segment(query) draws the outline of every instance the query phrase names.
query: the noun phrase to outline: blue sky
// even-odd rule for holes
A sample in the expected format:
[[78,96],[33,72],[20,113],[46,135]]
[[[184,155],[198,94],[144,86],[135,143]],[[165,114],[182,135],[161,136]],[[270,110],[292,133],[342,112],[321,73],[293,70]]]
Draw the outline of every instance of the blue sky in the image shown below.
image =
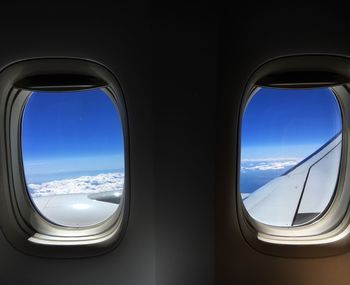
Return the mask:
[[288,158],[304,158],[316,150],[337,133],[341,130],[341,115],[338,102],[331,90],[327,88],[307,89],[295,89],[261,88],[252,98],[247,106],[243,117],[242,126],[241,159]]
[[22,125],[22,151],[26,177],[51,174],[60,173],[94,171],[124,168],[124,151],[122,125],[116,107],[106,93],[99,89],[70,92],[33,92],[29,99],[24,111]]

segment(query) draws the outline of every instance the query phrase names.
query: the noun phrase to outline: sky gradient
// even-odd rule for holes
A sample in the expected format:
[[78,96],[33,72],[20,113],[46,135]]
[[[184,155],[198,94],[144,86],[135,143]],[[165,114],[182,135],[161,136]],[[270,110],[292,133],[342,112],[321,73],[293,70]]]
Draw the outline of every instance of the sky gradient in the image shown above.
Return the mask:
[[264,87],[259,90],[251,99],[247,106],[243,117],[242,126],[241,157],[242,160],[294,158],[304,158],[316,150],[336,134],[342,129],[341,116],[339,105],[335,96],[329,88],[305,89],[291,89],[269,88]]
[[124,151],[123,136],[121,120],[115,105],[106,93],[100,89],[68,92],[33,92],[28,101],[23,114],[22,127],[22,150],[25,173],[28,181],[33,177],[38,180],[40,176],[50,175],[51,179],[56,174],[58,178],[60,173],[78,173],[108,170],[119,170],[124,168]]

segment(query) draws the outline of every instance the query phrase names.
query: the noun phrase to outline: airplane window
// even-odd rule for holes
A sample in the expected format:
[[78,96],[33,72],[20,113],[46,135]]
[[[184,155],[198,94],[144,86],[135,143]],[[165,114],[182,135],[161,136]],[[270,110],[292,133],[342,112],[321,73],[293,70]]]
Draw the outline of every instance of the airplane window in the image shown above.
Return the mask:
[[27,189],[33,205],[43,217],[54,224],[67,227],[86,227],[96,225],[110,218],[116,211],[122,198],[124,185],[124,150],[122,124],[116,105],[103,89],[91,89],[91,90],[57,92],[32,92],[23,111],[21,140],[24,171]]
[[240,192],[245,208],[250,216],[257,221],[270,226],[287,227],[304,225],[314,221],[326,211],[333,197],[337,182],[341,159],[342,137],[342,118],[340,108],[336,97],[330,88],[291,89],[262,87],[256,90],[246,106],[242,120],[241,143]]

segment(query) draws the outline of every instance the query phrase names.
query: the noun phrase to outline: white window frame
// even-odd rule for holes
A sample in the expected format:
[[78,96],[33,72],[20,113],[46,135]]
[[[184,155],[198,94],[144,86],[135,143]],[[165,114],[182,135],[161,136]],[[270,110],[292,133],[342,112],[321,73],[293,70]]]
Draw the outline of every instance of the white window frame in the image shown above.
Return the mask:
[[[348,148],[350,119],[350,59],[342,56],[316,55],[296,55],[274,59],[260,66],[253,74],[247,84],[241,102],[238,137],[237,162],[236,168],[238,177],[236,191],[237,212],[240,228],[245,239],[252,247],[264,253],[282,256],[307,257],[332,255],[348,250],[350,246],[350,212],[349,208],[350,194],[350,174],[345,170],[350,169],[350,152]],[[284,227],[270,226],[259,222],[253,219],[244,207],[240,192],[240,169],[241,127],[245,109],[253,95],[260,87],[306,88],[311,87],[329,87],[338,100],[342,115],[342,152],[338,180],[332,201],[322,215],[310,223],[298,226]]]
[[[61,257],[77,257],[98,255],[115,248],[121,240],[125,232],[128,218],[130,189],[129,188],[129,153],[127,116],[124,98],[118,79],[107,68],[100,64],[92,61],[78,59],[56,58],[42,58],[21,61],[10,65],[0,72],[0,122],[6,127],[0,130],[0,157],[1,173],[0,181],[3,191],[0,192],[0,222],[3,233],[11,244],[16,248],[26,253],[40,256]],[[83,90],[92,88],[101,88],[110,98],[116,106],[121,119],[123,129],[125,162],[125,171],[123,196],[117,210],[105,221],[94,226],[76,228],[57,225],[44,218],[37,210],[30,199],[25,180],[22,158],[21,137],[22,116],[27,101],[31,93],[38,90],[51,91]]]

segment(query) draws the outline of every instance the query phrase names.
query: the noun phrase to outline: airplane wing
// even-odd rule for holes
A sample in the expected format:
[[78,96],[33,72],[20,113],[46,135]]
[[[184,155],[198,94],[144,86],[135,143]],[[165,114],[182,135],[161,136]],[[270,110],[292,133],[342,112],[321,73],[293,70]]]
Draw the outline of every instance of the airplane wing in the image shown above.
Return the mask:
[[256,220],[262,223],[277,226],[295,226],[303,224],[312,220],[324,211],[332,197],[337,182],[339,169],[339,164],[341,152],[342,133],[335,136],[316,151],[284,174],[274,179],[250,194],[242,193],[242,197],[245,207],[251,216]]
[[[58,224],[74,227],[90,226],[104,221],[111,216],[118,207],[121,199],[121,193],[117,191],[104,192],[91,194],[85,193],[79,194],[75,194],[53,195],[33,198],[34,204],[39,211],[41,213],[48,219]],[[73,215],[75,219],[71,219]],[[72,224],[72,220],[74,220],[74,224]]]
[[119,191],[108,191],[106,192],[96,193],[88,195],[88,198],[91,199],[102,202],[106,202],[115,204],[119,204],[121,199],[121,195]]

